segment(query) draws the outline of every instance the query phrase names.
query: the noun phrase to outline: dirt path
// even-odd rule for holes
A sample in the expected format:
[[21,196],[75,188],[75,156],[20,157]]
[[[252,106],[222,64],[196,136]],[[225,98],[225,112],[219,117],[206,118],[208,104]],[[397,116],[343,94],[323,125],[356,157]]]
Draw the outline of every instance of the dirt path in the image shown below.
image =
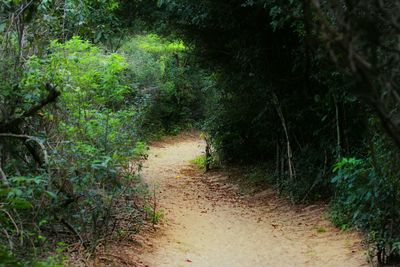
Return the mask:
[[144,253],[141,257],[146,266],[154,267],[173,266],[229,267],[262,266],[333,266],[337,267],[352,266],[367,266],[364,253],[361,248],[360,239],[354,234],[340,232],[323,219],[324,207],[312,206],[306,208],[294,207],[278,197],[270,190],[264,191],[254,196],[241,196],[236,188],[227,182],[228,174],[216,172],[204,175],[188,163],[204,151],[204,143],[197,137],[186,137],[151,147],[149,158],[144,167],[143,174],[144,180],[151,186],[156,185],[159,205],[164,211],[164,218],[154,240],[150,240],[153,248]]

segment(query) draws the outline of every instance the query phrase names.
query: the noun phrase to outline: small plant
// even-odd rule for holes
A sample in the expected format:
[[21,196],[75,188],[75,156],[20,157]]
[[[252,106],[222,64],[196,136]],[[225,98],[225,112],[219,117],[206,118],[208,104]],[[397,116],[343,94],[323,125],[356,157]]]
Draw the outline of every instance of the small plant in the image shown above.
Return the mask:
[[206,159],[205,155],[201,155],[199,156],[198,156],[194,159],[190,161],[190,163],[196,165],[197,167],[197,168],[201,169],[205,169],[206,163]]
[[159,222],[162,218],[164,214],[164,212],[162,209],[158,209],[157,202],[156,190],[156,186],[154,184],[153,189],[153,194],[152,199],[149,200],[147,204],[146,206],[145,204],[144,210],[146,214],[146,216],[153,225],[158,224]]
[[191,164],[196,165],[198,169],[202,170],[207,171],[211,168],[215,167],[214,160],[215,159],[211,156],[207,157],[205,155],[202,155],[198,156],[194,159],[190,161]]
[[154,209],[154,207],[149,205],[146,205],[144,209],[146,213],[146,215],[149,221],[154,225],[158,224],[163,217],[164,215],[164,211],[161,209]]

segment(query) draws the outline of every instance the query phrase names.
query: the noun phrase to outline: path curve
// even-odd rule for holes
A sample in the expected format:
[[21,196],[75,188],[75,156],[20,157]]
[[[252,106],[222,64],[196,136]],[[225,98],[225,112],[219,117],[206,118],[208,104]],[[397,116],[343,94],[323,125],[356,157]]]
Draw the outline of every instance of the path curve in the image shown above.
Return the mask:
[[178,267],[182,266],[205,267],[244,267],[263,266],[276,267],[308,266],[339,267],[368,266],[357,235],[350,233],[341,233],[323,218],[324,208],[320,206],[311,206],[299,209],[279,198],[269,189],[254,196],[241,196],[236,188],[226,181],[228,174],[214,172],[205,176],[188,162],[204,152],[204,142],[195,135],[186,135],[152,146],[143,170],[143,179],[151,187],[155,186],[157,192],[158,204],[164,211],[164,219],[154,238],[152,248],[141,255],[141,260],[149,267]]

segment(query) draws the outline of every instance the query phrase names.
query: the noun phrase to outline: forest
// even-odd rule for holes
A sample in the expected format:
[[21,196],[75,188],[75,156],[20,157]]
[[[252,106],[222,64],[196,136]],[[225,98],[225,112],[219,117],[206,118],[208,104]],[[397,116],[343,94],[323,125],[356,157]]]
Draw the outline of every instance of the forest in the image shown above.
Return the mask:
[[110,240],[140,233],[147,223],[157,223],[162,215],[156,210],[155,192],[141,180],[141,173],[148,156],[148,146],[152,141],[189,131],[198,131],[207,142],[207,154],[197,163],[211,169],[235,167],[243,170],[252,182],[267,185],[294,205],[309,205],[322,202],[328,204],[327,217],[340,231],[360,231],[371,259],[379,266],[400,264],[400,2],[391,0],[201,0],[0,0],[0,266],[69,266],[70,250],[76,250],[89,260]]

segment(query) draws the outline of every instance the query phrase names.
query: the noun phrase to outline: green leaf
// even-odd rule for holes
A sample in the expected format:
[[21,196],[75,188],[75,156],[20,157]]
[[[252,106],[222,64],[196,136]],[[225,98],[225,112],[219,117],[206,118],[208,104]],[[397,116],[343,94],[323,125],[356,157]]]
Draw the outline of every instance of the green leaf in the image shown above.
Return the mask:
[[13,207],[17,209],[28,209],[32,208],[32,204],[28,201],[22,198],[14,198],[9,200],[11,201],[10,202]]

